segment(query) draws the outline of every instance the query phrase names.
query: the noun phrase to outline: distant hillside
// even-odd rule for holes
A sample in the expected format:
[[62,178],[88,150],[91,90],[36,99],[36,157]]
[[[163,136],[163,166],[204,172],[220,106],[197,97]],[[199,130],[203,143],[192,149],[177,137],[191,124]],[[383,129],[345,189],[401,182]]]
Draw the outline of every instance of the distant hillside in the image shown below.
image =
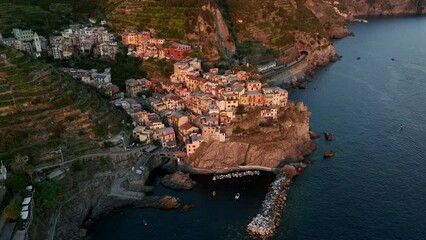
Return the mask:
[[309,61],[312,67],[325,63],[334,58],[335,54],[331,46],[330,38],[340,38],[348,35],[347,23],[353,16],[362,15],[390,15],[413,14],[422,12],[424,0],[344,0],[340,1],[322,0],[201,0],[189,0],[185,1],[175,0],[102,0],[102,5],[110,25],[119,31],[127,27],[135,27],[142,30],[147,28],[154,29],[159,37],[171,38],[201,45],[203,54],[210,60],[215,60],[237,56],[241,59],[248,56],[259,61],[276,57],[289,60],[296,58],[301,51],[306,51],[310,53]]
[[61,146],[66,157],[74,156],[86,151],[99,148],[98,141],[104,139],[109,135],[120,132],[121,120],[126,118],[120,111],[112,109],[109,103],[98,94],[96,90],[72,78],[64,73],[60,72],[50,65],[42,64],[25,53],[0,46],[0,159],[8,161],[16,154],[27,155],[39,161],[51,160],[60,158],[59,154],[50,153]]
[[202,52],[207,59],[218,60],[222,57],[229,58],[235,51],[235,47],[234,42],[226,25],[221,12],[218,8],[214,1],[204,0],[164,0],[154,1],[150,0],[146,1],[132,0],[103,0],[102,5],[105,11],[109,25],[113,27],[117,32],[121,32],[125,28],[131,27],[141,29],[154,29],[156,37],[163,38],[174,39],[178,41],[182,41],[202,46]]
[[41,35],[46,35],[51,34],[54,30],[58,30],[71,23],[80,21],[87,22],[89,17],[94,17],[103,18],[102,10],[98,6],[99,0],[75,0],[71,1],[67,0],[2,0],[0,3],[0,32],[5,37],[11,36],[12,28],[31,29]]

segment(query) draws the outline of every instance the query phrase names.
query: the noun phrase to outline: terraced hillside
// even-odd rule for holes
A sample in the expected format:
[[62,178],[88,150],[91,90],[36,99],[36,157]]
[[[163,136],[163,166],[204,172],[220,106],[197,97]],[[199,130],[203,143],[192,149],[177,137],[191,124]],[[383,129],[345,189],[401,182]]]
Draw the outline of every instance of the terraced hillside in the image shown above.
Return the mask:
[[2,0],[0,3],[0,32],[4,37],[11,36],[12,28],[31,29],[44,36],[50,34],[55,30],[58,30],[67,25],[73,22],[80,21],[87,21],[88,17],[102,17],[101,11],[97,4],[98,0],[75,0],[71,1],[67,0]]
[[218,60],[221,56],[228,57],[232,55],[235,51],[235,46],[223,18],[221,11],[219,11],[214,1],[204,0],[187,0],[183,1],[177,0],[147,0],[143,1],[137,0],[103,0],[103,5],[108,22],[118,33],[128,27],[136,28],[140,30],[149,29],[154,29],[156,37],[180,40],[202,46],[203,54],[209,59]]
[[[305,0],[299,0],[295,1],[287,0],[267,0],[263,1],[251,0],[220,0],[221,4],[228,13],[229,19],[237,36],[238,42],[243,43],[246,41],[255,39],[261,41],[265,47],[273,49],[278,56],[282,56],[285,51],[293,47],[295,42],[295,31],[300,31],[312,35],[327,36],[326,31],[315,16],[305,5]],[[240,45],[240,47],[244,47],[244,44]]]
[[203,52],[207,58],[219,59],[219,54],[223,57],[231,57],[235,52],[241,58],[258,54],[268,57],[278,57],[287,54],[289,49],[293,49],[297,40],[295,36],[297,32],[302,32],[312,37],[314,41],[320,42],[323,37],[328,37],[326,30],[316,16],[306,5],[306,0],[267,0],[263,1],[253,0],[206,0],[200,1],[192,0],[188,1],[170,0],[143,1],[135,0],[104,0],[104,8],[109,22],[118,32],[127,27],[135,27],[141,29],[151,28],[156,30],[156,36],[182,40],[201,45]]
[[51,152],[62,146],[64,157],[69,158],[87,151],[99,148],[99,142],[111,134],[120,132],[121,120],[125,118],[123,114],[117,110],[112,109],[107,101],[101,98],[95,90],[91,88],[48,65],[41,63],[24,53],[1,46],[0,48],[0,159],[7,161],[12,158],[15,154],[28,155],[34,160],[33,165],[43,161],[56,160],[61,157]]

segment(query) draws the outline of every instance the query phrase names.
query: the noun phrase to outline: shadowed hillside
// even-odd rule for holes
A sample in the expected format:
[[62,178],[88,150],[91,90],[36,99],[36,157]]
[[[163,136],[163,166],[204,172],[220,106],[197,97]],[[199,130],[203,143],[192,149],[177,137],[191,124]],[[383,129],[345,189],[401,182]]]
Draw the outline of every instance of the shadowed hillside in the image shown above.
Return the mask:
[[36,159],[40,161],[57,159],[61,157],[51,152],[62,146],[65,158],[75,156],[86,151],[99,148],[99,140],[105,139],[108,135],[119,132],[123,115],[117,110],[112,109],[108,102],[100,97],[96,90],[91,88],[48,65],[41,63],[24,53],[0,46],[0,151],[0,159],[7,161],[16,154],[29,155],[31,159]]

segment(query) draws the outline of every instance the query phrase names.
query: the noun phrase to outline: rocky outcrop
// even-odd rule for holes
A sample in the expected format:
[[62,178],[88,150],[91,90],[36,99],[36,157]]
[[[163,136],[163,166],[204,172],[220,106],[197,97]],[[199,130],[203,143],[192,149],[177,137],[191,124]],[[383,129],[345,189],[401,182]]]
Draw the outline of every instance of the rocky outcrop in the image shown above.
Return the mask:
[[314,70],[317,66],[323,66],[338,59],[338,57],[333,46],[332,45],[331,41],[327,38],[320,35],[312,35],[304,32],[298,31],[295,34],[295,38],[296,42],[295,46],[300,52],[304,51],[308,53],[307,59],[308,59],[310,70]]
[[327,141],[333,141],[334,140],[334,136],[330,133],[328,132],[324,132],[324,136]]
[[[174,209],[180,206],[179,200],[171,196],[149,196],[142,199],[124,199],[108,196],[110,190],[112,179],[107,180],[92,185],[86,190],[81,192],[73,198],[62,208],[61,213],[56,226],[55,239],[67,239],[71,240],[76,239],[81,239],[81,229],[87,229],[93,223],[95,219],[121,208],[131,206],[141,208],[151,208]],[[36,232],[30,233],[31,239],[46,239],[36,229],[32,229]]]
[[335,156],[335,152],[330,150],[331,151],[328,151],[324,152],[323,156],[326,158],[334,157]]
[[373,1],[367,0],[352,0],[350,1],[345,1],[348,9],[353,15],[358,16],[385,16],[406,15],[423,14],[425,1],[423,0],[377,0]]
[[[310,154],[316,147],[315,143],[311,141],[309,134],[309,120],[310,114],[302,103],[296,105],[292,104],[284,111],[278,126],[261,128],[254,124],[250,124],[249,120],[242,120],[243,124],[235,123],[238,127],[243,128],[242,134],[235,134],[231,136],[230,141],[224,142],[218,142],[214,141],[202,143],[196,153],[190,156],[188,163],[197,168],[206,168],[211,169],[218,168],[232,167],[244,165],[255,165],[276,168],[284,158],[291,158],[295,160],[302,160],[304,156]],[[256,123],[257,119],[252,121]]]
[[178,171],[178,172],[164,176],[161,180],[161,183],[166,187],[179,190],[183,189],[187,190],[192,189],[196,182],[191,179],[189,175],[189,174]]

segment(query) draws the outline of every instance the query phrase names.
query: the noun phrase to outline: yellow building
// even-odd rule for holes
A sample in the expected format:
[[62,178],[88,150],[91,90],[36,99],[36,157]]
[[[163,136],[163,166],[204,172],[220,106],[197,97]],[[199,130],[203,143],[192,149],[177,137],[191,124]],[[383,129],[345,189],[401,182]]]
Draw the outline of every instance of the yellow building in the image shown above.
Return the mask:
[[239,96],[239,105],[241,105],[245,106],[249,104],[249,99],[247,94],[241,94],[243,95]]

